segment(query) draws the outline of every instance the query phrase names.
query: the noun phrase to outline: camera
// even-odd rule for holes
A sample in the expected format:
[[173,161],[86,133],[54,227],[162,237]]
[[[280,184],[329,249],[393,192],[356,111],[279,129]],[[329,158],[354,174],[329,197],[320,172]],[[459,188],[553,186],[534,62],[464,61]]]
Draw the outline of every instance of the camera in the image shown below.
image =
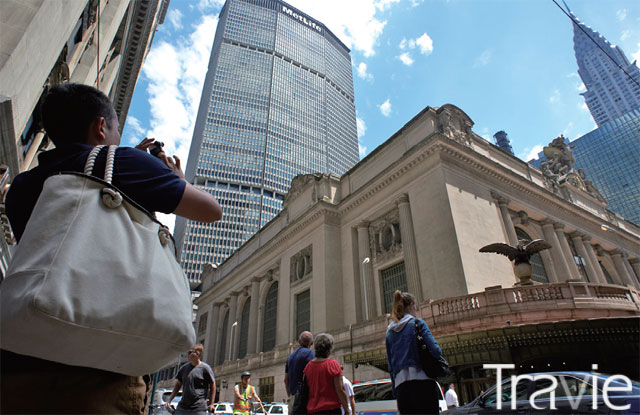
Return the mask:
[[159,153],[163,152],[163,149],[164,143],[159,141],[155,141],[151,146],[150,149],[150,153],[154,156],[158,157]]

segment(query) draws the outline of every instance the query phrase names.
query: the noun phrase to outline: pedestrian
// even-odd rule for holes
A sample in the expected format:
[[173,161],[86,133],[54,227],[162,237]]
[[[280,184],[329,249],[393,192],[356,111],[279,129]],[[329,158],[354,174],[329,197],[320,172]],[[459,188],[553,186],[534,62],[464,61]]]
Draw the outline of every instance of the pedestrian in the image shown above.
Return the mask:
[[391,377],[393,393],[397,400],[398,411],[402,414],[437,414],[439,410],[439,393],[436,381],[428,377],[422,368],[417,346],[415,322],[427,346],[429,351],[434,358],[439,358],[442,354],[440,346],[436,342],[427,325],[422,319],[416,318],[415,298],[412,294],[396,290],[394,294],[392,320],[387,329],[386,336],[386,344],[387,360]]
[[244,371],[241,376],[241,382],[234,387],[235,399],[233,409],[233,414],[244,415],[249,415],[251,411],[251,401],[257,401],[262,409],[262,414],[267,414],[260,399],[256,393],[254,387],[249,384],[251,375],[250,371]]
[[308,363],[304,370],[309,391],[307,406],[307,414],[331,414],[342,415],[342,407],[347,415],[351,414],[351,410],[348,403],[343,381],[342,371],[340,365],[336,360],[329,358],[333,348],[334,340],[330,334],[322,333],[316,336],[314,343],[315,358]]
[[303,375],[303,371],[309,361],[310,361],[315,357],[312,349],[310,348],[313,343],[313,336],[311,332],[307,331],[303,331],[299,336],[298,341],[300,347],[290,354],[286,362],[284,381],[287,393],[289,413],[293,413],[293,405],[298,389],[299,384],[302,380]]
[[172,392],[164,406],[168,409],[171,402],[182,387],[182,396],[173,415],[207,415],[207,411],[214,412],[214,407],[216,391],[215,378],[211,367],[207,363],[200,361],[203,351],[203,345],[194,345],[187,353],[189,362],[181,366],[176,376],[176,383]]
[[446,404],[448,408],[455,407],[459,407],[459,404],[457,395],[455,391],[455,384],[451,383],[445,395],[445,398]]
[[[92,368],[63,364],[3,350],[0,356],[0,405],[3,413],[114,413],[139,414],[143,412],[148,385],[141,377],[119,374]],[[42,119],[47,135],[56,148],[39,155],[37,167],[14,178],[5,200],[6,213],[19,246],[22,235],[47,178],[53,174],[63,171],[83,172],[88,153],[97,145],[119,145],[121,140],[117,115],[107,96],[95,88],[81,84],[67,83],[49,89],[42,106]],[[136,148],[120,147],[116,154],[113,184],[134,201],[150,212],[173,213],[196,221],[211,222],[221,219],[222,212],[219,204],[211,195],[187,183],[177,157],[156,158],[146,152],[155,140],[147,139]],[[107,151],[102,151],[95,163],[95,171],[104,171]],[[85,346],[78,344],[79,352]]]
[[[352,382],[344,376],[344,366],[340,366],[343,373],[343,383],[346,395],[347,395],[347,400],[349,404],[352,414],[356,414],[355,397]],[[343,407],[342,414],[344,415],[345,412]]]

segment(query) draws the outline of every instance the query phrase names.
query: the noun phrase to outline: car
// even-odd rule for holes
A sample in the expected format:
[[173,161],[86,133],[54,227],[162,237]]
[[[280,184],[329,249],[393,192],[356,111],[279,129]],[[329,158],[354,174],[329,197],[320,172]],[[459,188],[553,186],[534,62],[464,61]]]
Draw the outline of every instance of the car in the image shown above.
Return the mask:
[[[496,384],[469,403],[458,408],[450,408],[447,414],[493,414],[497,413],[514,414],[549,413],[565,414],[570,413],[613,413],[640,414],[640,383],[632,381],[630,391],[609,390],[608,397],[610,404],[617,406],[630,405],[628,410],[618,412],[604,401],[603,392],[605,382],[609,382],[608,388],[621,388],[626,385],[620,380],[603,374],[575,371],[565,371],[563,372],[546,372],[525,374],[529,378],[519,378],[514,385],[515,379],[510,377],[500,383],[500,398]],[[553,388],[553,378],[556,383],[553,399],[550,391],[545,393],[543,389]],[[591,409],[595,398],[597,410]],[[534,401],[532,407],[530,399],[533,395]],[[552,403],[556,409],[551,409]],[[511,387],[515,385],[515,392]]]
[[265,406],[265,411],[266,409],[268,415],[288,415],[288,405],[283,403],[270,403],[268,409],[266,404]]
[[221,403],[214,404],[214,413],[220,415],[232,415],[233,411],[233,404],[229,402],[219,402]]
[[[355,403],[356,401],[356,415],[365,415],[369,414],[382,415],[393,415],[398,414],[397,403],[392,393],[392,387],[390,378],[370,381],[353,384]],[[447,406],[443,395],[441,386],[437,383],[439,394],[439,406],[441,412],[447,410]]]
[[[165,408],[164,404],[165,400],[163,398],[164,394],[168,392],[170,394],[172,390],[163,388],[159,388],[154,391],[153,397],[150,402],[149,411],[149,415],[170,415],[170,412]],[[168,397],[170,395],[165,395]]]

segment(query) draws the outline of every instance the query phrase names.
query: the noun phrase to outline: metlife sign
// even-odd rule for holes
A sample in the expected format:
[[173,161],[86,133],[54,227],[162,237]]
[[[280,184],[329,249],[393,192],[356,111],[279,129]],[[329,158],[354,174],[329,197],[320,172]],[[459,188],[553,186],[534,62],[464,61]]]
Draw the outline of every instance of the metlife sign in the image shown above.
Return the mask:
[[281,11],[285,14],[289,16],[314,29],[320,33],[322,32],[322,30],[321,26],[301,15],[295,12],[291,9],[283,5]]

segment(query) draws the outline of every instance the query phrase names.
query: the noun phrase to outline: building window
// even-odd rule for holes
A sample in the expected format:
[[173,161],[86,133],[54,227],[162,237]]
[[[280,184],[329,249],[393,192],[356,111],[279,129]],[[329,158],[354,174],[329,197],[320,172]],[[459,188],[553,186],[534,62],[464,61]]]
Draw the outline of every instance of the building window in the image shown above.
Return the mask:
[[599,264],[605,277],[607,282],[610,284],[614,284],[614,282],[611,276],[601,261],[598,261]]
[[579,273],[585,281],[590,282],[586,272],[585,263],[584,259],[579,255],[578,255],[574,244],[571,238],[567,237],[568,242],[576,265],[578,269]]
[[291,282],[300,281],[307,278],[311,276],[312,272],[312,245],[310,245],[291,257],[290,264],[290,270]]
[[[532,273],[531,280],[542,283],[548,283],[549,281],[540,253],[536,253],[531,256],[529,261],[532,267]],[[523,230],[519,228],[515,228],[518,240],[532,241],[532,238]]]
[[391,313],[393,305],[393,295],[396,290],[404,292],[408,291],[408,286],[405,271],[405,265],[403,261],[399,263],[381,271],[381,280],[385,313]]
[[274,376],[264,377],[259,379],[259,393],[260,399],[264,402],[275,402],[274,395]]
[[277,281],[272,284],[267,293],[264,309],[262,351],[268,351],[275,347],[276,337],[277,306],[278,296],[278,283]]
[[200,316],[200,319],[198,325],[198,334],[200,335],[205,333],[207,324],[208,315],[207,311]]
[[227,333],[229,318],[229,313],[227,312],[225,317],[223,321],[220,344],[217,354],[216,364],[219,365],[223,363],[225,359],[225,354],[227,339]]
[[249,322],[250,316],[250,309],[251,297],[248,297],[244,304],[242,311],[241,320],[240,332],[239,345],[238,358],[242,358],[246,356],[247,352],[248,340]]
[[310,331],[310,290],[307,290],[297,295],[296,296],[296,324],[295,326],[296,330],[294,334],[296,338],[301,332],[306,331]]

